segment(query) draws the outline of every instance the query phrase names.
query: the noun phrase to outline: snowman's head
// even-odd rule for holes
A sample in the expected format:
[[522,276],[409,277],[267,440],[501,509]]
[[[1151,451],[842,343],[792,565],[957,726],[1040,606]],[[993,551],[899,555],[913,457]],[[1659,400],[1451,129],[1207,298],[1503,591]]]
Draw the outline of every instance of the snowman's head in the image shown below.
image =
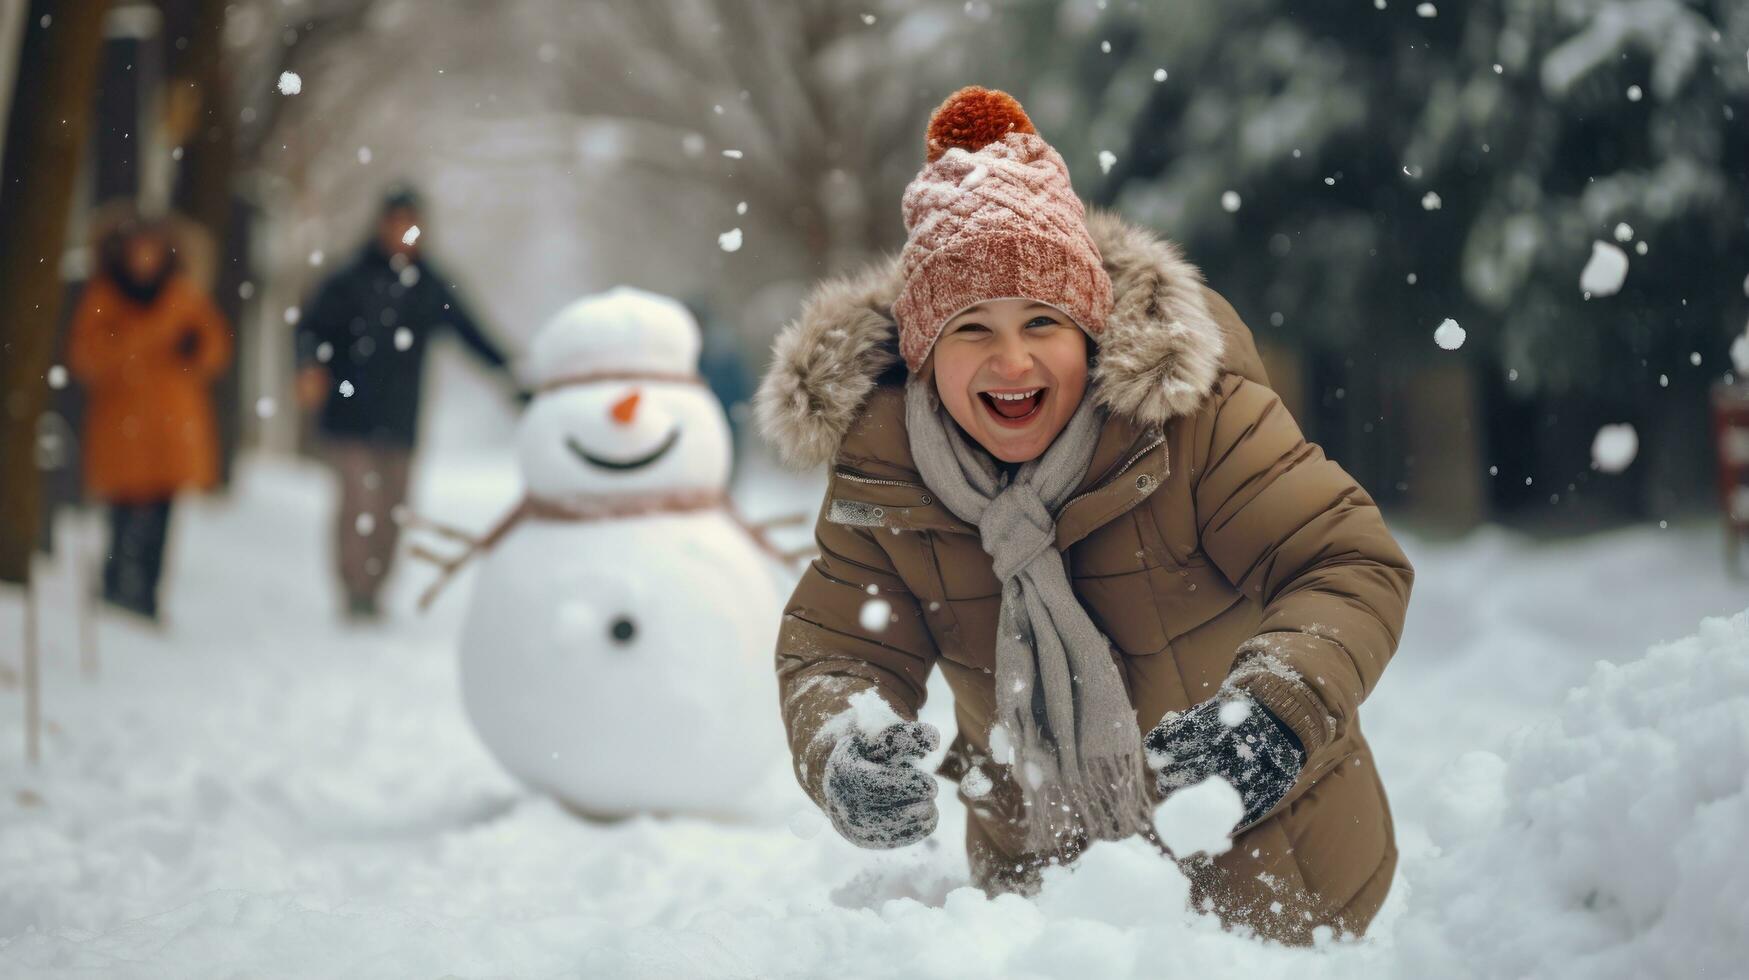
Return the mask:
[[518,451],[528,488],[538,497],[562,503],[573,499],[664,491],[717,491],[725,488],[730,465],[730,434],[721,406],[696,375],[702,337],[691,313],[676,300],[628,286],[580,299],[561,310],[535,338],[528,357],[541,391],[525,414],[518,434]]
[[726,487],[730,466],[730,434],[724,413],[713,395],[699,383],[667,381],[643,381],[627,379],[571,384],[539,395],[526,411],[517,434],[518,456],[529,491],[537,497],[561,503],[584,498],[685,490],[719,491]]

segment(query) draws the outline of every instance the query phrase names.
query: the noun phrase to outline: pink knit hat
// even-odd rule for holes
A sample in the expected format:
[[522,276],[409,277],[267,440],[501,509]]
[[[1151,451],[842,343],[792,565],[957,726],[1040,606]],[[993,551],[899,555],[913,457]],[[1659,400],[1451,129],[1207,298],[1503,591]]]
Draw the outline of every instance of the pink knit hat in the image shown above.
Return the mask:
[[970,306],[991,299],[1024,298],[1051,304],[1068,313],[1089,336],[1098,337],[1112,308],[1112,285],[1085,225],[1085,213],[1061,156],[1039,136],[1019,103],[1004,92],[970,86],[953,93],[933,114],[928,130],[926,164],[905,190],[902,206],[908,238],[899,258],[904,284],[892,308],[899,327],[900,352],[911,372],[919,370],[948,320]]

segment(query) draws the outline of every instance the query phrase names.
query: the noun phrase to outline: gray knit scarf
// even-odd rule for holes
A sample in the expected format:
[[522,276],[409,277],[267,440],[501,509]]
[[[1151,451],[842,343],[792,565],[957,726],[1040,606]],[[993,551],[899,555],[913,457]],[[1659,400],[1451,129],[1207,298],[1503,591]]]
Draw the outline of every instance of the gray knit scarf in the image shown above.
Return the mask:
[[1143,788],[1144,763],[1134,713],[1108,641],[1091,620],[1073,592],[1056,539],[1055,513],[1085,477],[1103,420],[1088,397],[1042,456],[1022,464],[1010,481],[989,454],[969,441],[938,402],[931,381],[915,380],[906,387],[906,421],[910,447],[924,483],[958,517],[976,526],[1002,588],[995,652],[996,715],[990,735],[994,761],[1011,765],[1028,810],[1028,848],[1038,853],[1054,852],[1081,830],[1092,840],[1124,838],[1146,827],[1148,809]]

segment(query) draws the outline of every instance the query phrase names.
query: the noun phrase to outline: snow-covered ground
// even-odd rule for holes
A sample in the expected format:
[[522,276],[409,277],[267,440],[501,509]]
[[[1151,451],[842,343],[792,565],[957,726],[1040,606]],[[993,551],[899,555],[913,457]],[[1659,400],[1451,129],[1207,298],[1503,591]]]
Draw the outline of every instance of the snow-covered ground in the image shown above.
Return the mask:
[[[1177,974],[1495,976],[1741,975],[1749,956],[1749,784],[1749,590],[1724,578],[1715,526],[1641,528],[1548,546],[1490,529],[1448,546],[1406,541],[1420,573],[1403,648],[1366,708],[1367,726],[1395,811],[1404,860],[1390,901],[1367,939],[1292,951],[1221,933],[1211,921],[1179,912],[1184,880],[1143,846],[1101,845],[1035,900],[986,898],[964,887],[963,811],[946,792],[940,831],[922,847],[866,853],[841,842],[784,777],[741,823],[639,819],[608,825],[585,822],[509,780],[473,738],[459,704],[453,643],[471,582],[464,576],[427,617],[408,612],[428,569],[403,565],[391,622],[371,629],[340,626],[326,576],[328,481],[308,464],[248,459],[231,498],[191,502],[177,517],[165,632],[107,618],[99,629],[100,676],[81,678],[64,566],[47,569],[46,751],[39,770],[24,766],[14,643],[0,651],[0,976],[1106,977]],[[517,494],[508,460],[447,454],[419,474],[419,510],[481,527]],[[752,517],[816,506],[819,483],[754,468],[739,497]],[[18,636],[19,596],[0,592],[0,636]],[[952,727],[945,690],[926,709],[929,721]],[[699,745],[698,764],[732,747]]]

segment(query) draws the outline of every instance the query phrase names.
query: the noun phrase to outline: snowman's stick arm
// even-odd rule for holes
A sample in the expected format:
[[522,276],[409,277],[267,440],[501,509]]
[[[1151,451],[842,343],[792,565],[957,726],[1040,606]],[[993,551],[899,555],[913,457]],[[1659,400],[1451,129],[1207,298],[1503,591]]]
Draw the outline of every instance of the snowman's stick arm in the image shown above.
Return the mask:
[[438,524],[425,518],[416,518],[428,529],[447,537],[463,541],[466,546],[463,551],[452,557],[441,556],[420,545],[414,545],[410,551],[413,556],[432,563],[438,567],[438,576],[425,590],[418,601],[418,609],[426,611],[457,573],[477,555],[488,550],[505,536],[508,532],[528,511],[528,503],[525,498],[483,536],[475,537],[464,532]]
[[725,500],[724,507],[730,517],[753,541],[763,551],[787,566],[813,556],[817,552],[811,548],[785,550],[778,547],[770,538],[767,532],[770,528],[796,525],[806,520],[806,515],[787,515],[752,523],[743,516],[730,500]]
[[431,532],[439,536],[471,546],[477,544],[479,539],[462,529],[436,521],[408,510],[401,510],[396,515],[397,522],[405,529],[416,531],[422,530]]

